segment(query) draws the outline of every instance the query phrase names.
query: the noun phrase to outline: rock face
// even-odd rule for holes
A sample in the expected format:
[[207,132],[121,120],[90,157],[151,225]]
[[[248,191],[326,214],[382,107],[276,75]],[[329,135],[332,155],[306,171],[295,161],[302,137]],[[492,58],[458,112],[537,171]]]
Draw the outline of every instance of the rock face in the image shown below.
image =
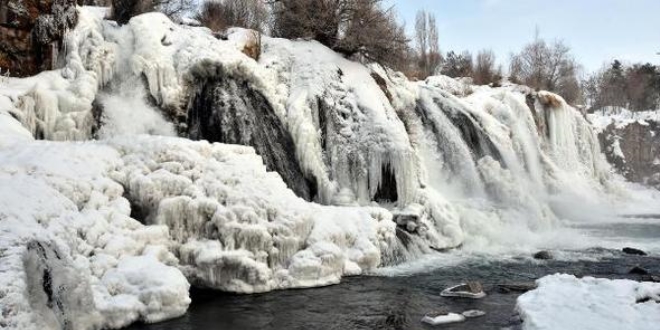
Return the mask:
[[621,125],[611,124],[599,134],[599,139],[602,147],[609,162],[614,165],[616,169],[630,181],[641,183],[660,189],[660,123],[655,121],[638,121],[625,125]]
[[13,76],[24,76],[35,75],[41,71],[51,69],[56,66],[59,51],[62,46],[62,39],[65,32],[77,23],[76,0],[0,0],[0,68],[3,73],[8,72]]
[[305,176],[296,159],[296,152],[292,137],[278,119],[267,99],[246,82],[233,79],[217,79],[202,83],[194,95],[189,106],[188,117],[189,137],[196,140],[204,139],[213,142],[247,145],[254,147],[270,171],[277,171],[282,177],[290,188],[299,196],[309,201],[314,200],[317,188],[314,179]]

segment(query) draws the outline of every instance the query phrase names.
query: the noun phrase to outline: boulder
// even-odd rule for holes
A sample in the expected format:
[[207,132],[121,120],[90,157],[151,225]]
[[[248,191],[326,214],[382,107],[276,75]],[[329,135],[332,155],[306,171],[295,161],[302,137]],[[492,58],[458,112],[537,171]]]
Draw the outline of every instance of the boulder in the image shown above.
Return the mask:
[[635,248],[625,247],[622,250],[623,253],[630,255],[635,255],[644,256],[648,255],[643,251]]
[[473,318],[480,317],[486,315],[486,312],[480,310],[476,310],[476,309],[474,310],[468,310],[463,312],[462,315],[467,318]]
[[467,282],[447,288],[441,292],[441,296],[445,297],[460,298],[480,299],[485,297],[486,293],[484,292],[483,287],[481,283],[476,281],[467,281]]
[[634,266],[629,272],[629,274],[642,275],[648,275],[649,273],[647,270],[641,267],[637,266]]
[[553,259],[553,258],[552,254],[548,251],[539,251],[533,255],[533,258],[539,260],[549,260]]

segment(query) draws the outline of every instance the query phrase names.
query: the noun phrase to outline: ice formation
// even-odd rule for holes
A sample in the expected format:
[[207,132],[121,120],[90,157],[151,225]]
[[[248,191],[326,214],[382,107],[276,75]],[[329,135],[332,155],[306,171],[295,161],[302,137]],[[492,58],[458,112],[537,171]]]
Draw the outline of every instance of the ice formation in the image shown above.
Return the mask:
[[[188,284],[246,293],[338,283],[342,276],[364,274],[380,267],[463,245],[467,248],[511,243],[512,232],[519,239],[560,225],[561,196],[568,195],[572,201],[607,199],[614,186],[590,124],[558,96],[513,85],[500,88],[480,87],[442,76],[412,83],[402,75],[376,65],[364,66],[346,59],[315,41],[263,38],[258,60],[244,54],[252,32],[233,28],[226,40],[218,39],[206,28],[177,25],[159,13],[140,15],[122,27],[103,19],[105,10],[80,7],[79,24],[67,37],[66,65],[61,69],[0,83],[0,247],[0,324],[12,329],[121,327],[136,321],[155,322],[183,314],[189,303]],[[92,140],[98,141],[60,142],[35,140]]]
[[558,329],[582,329],[586,330],[595,329],[626,329],[647,330],[656,329],[660,318],[660,284],[627,280],[613,280],[588,277],[579,279],[571,275],[556,274],[538,280],[538,288],[523,295],[518,298],[517,307],[523,321],[523,329],[527,330]]

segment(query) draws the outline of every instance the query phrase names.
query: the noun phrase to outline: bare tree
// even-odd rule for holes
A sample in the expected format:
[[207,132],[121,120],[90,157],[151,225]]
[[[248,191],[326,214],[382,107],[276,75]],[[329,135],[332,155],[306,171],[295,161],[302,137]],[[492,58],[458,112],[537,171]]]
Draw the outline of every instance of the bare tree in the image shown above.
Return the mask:
[[229,0],[221,1],[207,0],[201,6],[197,18],[203,25],[214,31],[223,31],[230,27],[241,27],[263,32],[266,27],[266,23],[268,18],[268,11],[265,4],[262,0]]
[[444,75],[454,78],[467,77],[472,77],[473,73],[473,61],[472,54],[466,50],[459,54],[452,51],[448,52],[443,65],[441,73]]
[[152,0],[155,4],[155,8],[159,11],[165,14],[170,17],[179,17],[187,12],[191,12],[198,2],[197,0]]
[[477,54],[473,72],[473,80],[475,84],[480,85],[499,85],[501,78],[501,68],[496,68],[496,58],[495,53],[491,50],[482,50]]
[[580,84],[578,78],[580,67],[570,52],[570,48],[561,41],[558,40],[551,44],[540,38],[537,30],[534,41],[524,47],[521,52],[512,56],[510,70],[512,81],[524,84],[539,90],[548,90],[560,94],[570,103],[577,101],[580,97]]
[[415,28],[415,38],[417,49],[419,78],[425,78],[434,74],[441,63],[442,59],[439,48],[439,39],[435,15],[422,11],[417,12]]
[[386,8],[382,6],[383,0],[271,0],[273,16],[273,23],[272,32],[275,36],[293,39],[299,38],[314,39],[338,52],[350,57],[370,62],[378,62],[400,70],[407,60],[408,48],[408,40],[405,35],[405,29],[397,23],[395,12],[392,7]]
[[392,8],[384,9],[380,7],[380,0],[352,0],[350,16],[342,28],[343,35],[332,48],[349,56],[357,56],[368,62],[377,62],[391,66],[397,69],[407,60],[408,46],[408,40],[405,34],[405,28],[397,23],[396,15]]
[[273,34],[278,37],[293,39],[302,38],[314,39],[328,46],[334,45],[339,38],[339,30],[343,23],[350,19],[350,12],[352,9],[348,0],[271,0],[274,18],[273,30]]
[[427,15],[426,11],[422,10],[417,13],[415,27],[415,37],[418,54],[419,59],[418,62],[420,73],[422,79],[428,76],[428,43],[428,22]]

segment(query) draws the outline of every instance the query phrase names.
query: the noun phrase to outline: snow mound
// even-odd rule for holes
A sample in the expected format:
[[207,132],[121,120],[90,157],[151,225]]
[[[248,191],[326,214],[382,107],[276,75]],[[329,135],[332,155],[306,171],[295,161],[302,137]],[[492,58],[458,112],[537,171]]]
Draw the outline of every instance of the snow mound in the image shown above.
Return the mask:
[[572,275],[556,274],[537,280],[538,288],[522,295],[518,299],[517,308],[523,320],[523,330],[555,330],[574,329],[589,330],[626,329],[645,330],[657,329],[660,322],[660,284],[655,283],[637,282],[629,280],[612,280],[587,277],[579,279]]

